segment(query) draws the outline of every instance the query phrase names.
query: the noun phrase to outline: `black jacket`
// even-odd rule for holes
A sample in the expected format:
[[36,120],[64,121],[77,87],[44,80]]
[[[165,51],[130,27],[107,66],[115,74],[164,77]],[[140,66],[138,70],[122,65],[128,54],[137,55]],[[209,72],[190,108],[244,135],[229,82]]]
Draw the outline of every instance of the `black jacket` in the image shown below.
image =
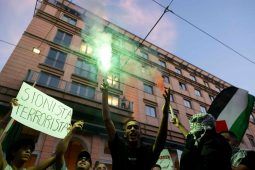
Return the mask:
[[213,130],[208,130],[198,143],[198,146],[195,146],[195,142],[192,135],[188,134],[184,150],[181,157],[180,168],[180,170],[231,170],[231,152],[232,152],[231,148],[227,142],[222,136],[218,134]]

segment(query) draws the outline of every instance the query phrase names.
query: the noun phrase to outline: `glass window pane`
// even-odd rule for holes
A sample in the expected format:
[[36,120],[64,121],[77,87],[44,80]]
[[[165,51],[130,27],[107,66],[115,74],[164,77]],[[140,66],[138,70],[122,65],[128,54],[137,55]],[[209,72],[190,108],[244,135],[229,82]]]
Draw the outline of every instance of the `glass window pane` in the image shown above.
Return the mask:
[[109,75],[108,74],[107,81],[109,85],[110,86],[115,88],[119,88],[119,75],[113,74]]
[[177,68],[175,68],[175,72],[178,74],[181,74],[181,70]]
[[38,79],[37,83],[42,85],[46,85],[47,83],[48,78],[47,74],[46,74],[43,72],[42,71],[39,75],[39,79]]
[[59,30],[58,30],[56,35],[54,39],[54,42],[59,43],[61,43],[62,40],[64,35],[64,32],[63,32]]
[[141,57],[146,58],[144,59],[148,59],[148,54],[144,52],[141,52]]
[[152,86],[151,86],[144,84],[144,90],[146,93],[153,94],[153,90]]
[[166,67],[166,63],[163,61],[159,61],[159,63],[162,67]]
[[163,76],[164,82],[164,83],[168,83],[169,85],[170,82],[169,77],[165,76]]
[[65,63],[66,57],[67,54],[60,51],[58,51],[54,49],[50,49],[50,50],[47,57],[45,61],[45,64],[49,65],[53,67],[60,68],[58,69],[63,69]]
[[50,76],[51,78],[49,82],[49,86],[51,87],[58,88],[59,82],[60,81],[59,77],[51,75]]
[[78,87],[77,83],[72,82],[70,92],[73,94],[77,94],[78,92]]
[[72,35],[65,33],[65,36],[63,42],[64,45],[69,46],[71,43]]
[[199,90],[195,90],[195,94],[196,96],[200,96],[201,98],[201,92]]
[[118,107],[118,97],[112,96],[113,95],[109,95],[108,98],[108,102],[110,105]]
[[170,94],[170,101],[173,102],[174,100],[173,94]]
[[59,51],[58,54],[58,61],[63,63],[67,60],[66,59],[67,54]]
[[53,66],[55,62],[57,55],[57,51],[53,49],[50,49],[50,50],[47,57],[46,56],[45,64]]
[[67,22],[68,22],[68,19],[66,15],[63,15],[62,17],[62,21],[63,20]]
[[73,25],[76,25],[77,21],[76,19],[70,18],[70,22],[69,23]]
[[87,86],[86,88],[85,95],[87,98],[93,99],[95,95],[95,89],[91,87]]
[[156,111],[154,107],[150,106],[147,106],[146,104],[145,109],[146,115],[154,117],[156,117]]
[[200,106],[200,109],[201,113],[206,113],[206,108],[204,106]]
[[184,100],[184,105],[189,108],[191,108],[191,102],[187,100]]

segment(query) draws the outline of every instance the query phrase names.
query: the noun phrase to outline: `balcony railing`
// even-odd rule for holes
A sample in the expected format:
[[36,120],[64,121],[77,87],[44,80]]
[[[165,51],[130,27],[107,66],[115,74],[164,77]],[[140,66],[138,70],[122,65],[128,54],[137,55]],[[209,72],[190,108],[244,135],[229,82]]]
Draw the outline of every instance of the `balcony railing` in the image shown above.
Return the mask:
[[[40,73],[32,70],[29,70],[25,80],[26,81],[30,83],[32,83],[36,82],[37,86],[38,85],[52,89],[77,96],[85,99],[92,100],[98,102],[102,102],[102,93],[91,87],[86,86],[81,84],[70,82],[64,80],[58,79],[57,81],[55,78],[53,83],[49,79],[42,81],[40,78]],[[116,101],[112,106],[126,110],[133,112],[133,102],[127,100],[119,97],[118,98],[117,104]]]

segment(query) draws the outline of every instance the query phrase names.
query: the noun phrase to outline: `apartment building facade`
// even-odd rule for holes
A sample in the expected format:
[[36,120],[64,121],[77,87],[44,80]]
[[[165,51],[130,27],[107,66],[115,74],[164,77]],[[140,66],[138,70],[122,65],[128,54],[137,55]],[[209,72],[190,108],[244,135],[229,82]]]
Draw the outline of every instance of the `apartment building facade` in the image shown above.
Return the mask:
[[[153,142],[160,124],[164,99],[162,95],[164,88],[171,87],[171,103],[175,114],[188,129],[188,118],[198,112],[206,112],[215,96],[224,88],[230,86],[230,84],[172,54],[146,41],[141,44],[143,39],[110,22],[98,17],[89,11],[68,1],[54,0],[44,0],[38,4],[37,10],[33,18],[0,74],[0,107],[5,115],[10,108],[8,104],[11,99],[16,96],[23,81],[35,85],[36,88],[73,108],[73,121],[83,119],[86,123],[84,129],[76,134],[71,141],[70,146],[66,154],[67,163],[72,170],[79,149],[86,149],[91,153],[93,162],[100,161],[107,163],[111,168],[111,158],[107,144],[107,136],[101,114],[102,107],[100,86],[106,77],[110,87],[109,103],[111,107],[111,114],[117,130],[121,135],[123,125],[129,118],[134,118],[140,122],[144,142],[149,144]],[[99,24],[103,28],[103,32],[111,35],[112,59],[112,68],[108,74],[104,75],[94,56],[93,42],[95,26]],[[37,139],[37,144],[31,163],[39,162],[53,153],[58,139],[23,127],[22,133],[34,135]],[[171,152],[172,159],[176,162],[177,158],[176,149],[182,149],[185,138],[169,120],[169,125],[166,146]],[[255,148],[255,122],[252,116],[250,124],[241,146],[247,148]],[[35,47],[40,49],[40,55],[32,52]]]

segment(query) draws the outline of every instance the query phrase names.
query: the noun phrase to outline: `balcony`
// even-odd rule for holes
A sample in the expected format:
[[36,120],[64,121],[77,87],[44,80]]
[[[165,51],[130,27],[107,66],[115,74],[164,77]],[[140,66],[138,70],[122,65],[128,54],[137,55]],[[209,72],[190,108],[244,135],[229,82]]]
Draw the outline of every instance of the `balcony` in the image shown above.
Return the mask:
[[[31,70],[29,70],[27,75],[25,79],[26,82],[32,83],[36,82],[37,85],[44,87],[57,91],[75,96],[94,102],[101,103],[102,101],[102,95],[101,91],[97,91],[95,87],[88,86],[74,82],[70,82],[63,80],[59,79],[61,78],[47,73],[41,72],[41,73]],[[129,112],[133,112],[133,102],[129,101],[118,96],[114,101],[113,103],[111,98],[109,101],[111,100],[111,102],[108,104],[115,108],[124,110]]]

